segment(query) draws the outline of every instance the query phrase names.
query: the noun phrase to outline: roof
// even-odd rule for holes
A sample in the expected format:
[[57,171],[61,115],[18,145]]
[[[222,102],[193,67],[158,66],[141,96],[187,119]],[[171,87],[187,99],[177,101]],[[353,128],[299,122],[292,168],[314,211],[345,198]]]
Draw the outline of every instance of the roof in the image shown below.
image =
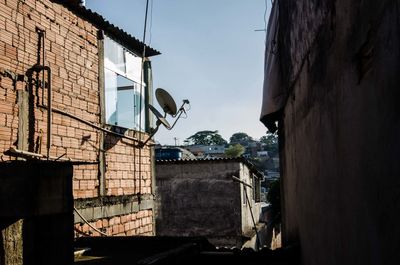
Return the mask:
[[257,167],[244,157],[238,157],[234,158],[214,158],[192,159],[184,159],[162,160],[156,160],[156,164],[162,165],[175,164],[185,164],[196,163],[196,164],[212,162],[237,162],[245,164],[249,169],[251,173],[255,174],[258,178],[264,178],[264,174],[256,168]]
[[[78,0],[50,0],[53,2],[58,3],[69,9],[73,13],[91,23],[97,27],[102,30],[109,36],[119,42],[126,47],[142,56],[143,50],[145,44],[126,32],[122,29],[112,24],[99,14],[79,4],[81,2]],[[146,45],[146,56],[148,57],[161,54],[160,52]]]
[[195,155],[193,153],[186,149],[180,147],[174,146],[164,146],[160,147],[156,146],[155,151],[156,149],[156,158],[158,153],[159,154],[164,151],[166,152],[173,151],[177,151],[181,152],[182,156],[180,159],[196,159]]

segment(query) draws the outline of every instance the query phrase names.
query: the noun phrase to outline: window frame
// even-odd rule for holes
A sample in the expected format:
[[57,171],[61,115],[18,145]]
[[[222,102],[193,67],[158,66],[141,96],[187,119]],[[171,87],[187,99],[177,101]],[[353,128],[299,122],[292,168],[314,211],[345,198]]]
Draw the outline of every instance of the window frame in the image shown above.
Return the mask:
[[252,175],[253,181],[253,199],[255,203],[261,202],[261,181],[259,177],[254,174]]
[[[145,97],[147,86],[143,79],[143,69],[142,58],[114,39],[109,36],[104,35],[103,43],[104,49],[103,55],[104,65],[103,69],[104,73],[104,96],[104,113],[105,117],[103,121],[106,125],[121,127],[129,130],[133,130],[141,132],[146,132],[146,126]],[[123,98],[125,103],[127,101],[125,97],[122,96],[124,90],[120,89],[119,90],[118,81],[118,80],[125,79],[132,83],[132,98],[133,106],[130,104],[124,104],[118,101],[118,97]],[[118,113],[118,110],[128,109],[133,108],[133,116],[132,120],[120,118],[120,117],[127,116],[125,111]],[[110,78],[115,78],[115,87],[108,86],[113,82]],[[113,115],[115,116],[115,120],[111,120]]]

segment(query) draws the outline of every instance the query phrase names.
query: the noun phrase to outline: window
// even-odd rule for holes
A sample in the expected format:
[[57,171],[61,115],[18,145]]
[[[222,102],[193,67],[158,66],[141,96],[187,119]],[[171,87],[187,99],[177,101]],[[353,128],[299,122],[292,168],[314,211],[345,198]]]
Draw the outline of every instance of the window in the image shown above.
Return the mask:
[[246,195],[247,190],[245,189],[248,188],[244,185],[242,185],[242,189],[243,193],[242,195],[243,201],[244,206],[247,202],[247,195],[246,197],[247,193]]
[[105,103],[106,123],[140,131],[144,131],[145,120],[144,105],[144,83],[141,87],[141,58],[135,55],[116,42],[105,36],[104,43],[104,55],[105,77]]

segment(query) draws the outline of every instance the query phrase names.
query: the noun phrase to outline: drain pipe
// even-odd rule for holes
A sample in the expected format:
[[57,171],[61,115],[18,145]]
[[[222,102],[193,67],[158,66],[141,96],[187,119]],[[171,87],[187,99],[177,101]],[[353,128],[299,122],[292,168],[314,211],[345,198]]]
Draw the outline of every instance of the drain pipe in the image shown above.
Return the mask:
[[[47,159],[49,159],[50,155],[51,139],[51,135],[52,115],[52,106],[51,102],[52,102],[51,98],[52,94],[51,83],[51,69],[49,66],[39,65],[37,64],[32,67],[32,70],[36,72],[45,71],[47,71],[47,82],[48,86],[47,91],[47,146],[46,144],[47,150]],[[43,85],[43,89],[45,88],[45,84],[41,84]]]

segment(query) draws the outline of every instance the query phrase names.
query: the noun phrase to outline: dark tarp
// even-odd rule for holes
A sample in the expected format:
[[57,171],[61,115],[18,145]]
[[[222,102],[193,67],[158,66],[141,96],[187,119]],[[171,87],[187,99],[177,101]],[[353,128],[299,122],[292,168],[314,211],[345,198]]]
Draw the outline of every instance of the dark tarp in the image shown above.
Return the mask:
[[263,96],[261,115],[260,120],[268,129],[272,133],[277,130],[275,123],[279,116],[280,111],[284,106],[286,99],[286,94],[282,85],[281,77],[280,64],[278,52],[279,10],[278,1],[274,0],[268,24],[266,41],[265,58],[264,73]]

